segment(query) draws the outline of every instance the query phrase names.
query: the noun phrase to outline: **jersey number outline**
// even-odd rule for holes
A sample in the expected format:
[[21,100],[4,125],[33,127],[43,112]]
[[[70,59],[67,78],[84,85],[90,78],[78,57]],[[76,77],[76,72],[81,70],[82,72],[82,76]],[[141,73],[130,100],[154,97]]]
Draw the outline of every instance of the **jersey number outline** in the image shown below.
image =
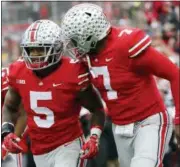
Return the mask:
[[99,77],[97,76],[102,75],[103,77],[103,84],[105,88],[107,91],[107,96],[108,100],[114,100],[118,98],[117,93],[117,91],[113,90],[111,85],[110,78],[110,74],[107,66],[103,66],[99,67],[92,67],[92,69],[95,74],[95,76]]
[[32,110],[37,114],[39,114],[46,115],[46,119],[43,119],[38,116],[34,116],[34,121],[38,127],[45,128],[49,128],[53,125],[55,121],[54,120],[54,115],[53,111],[48,108],[49,107],[38,107],[37,101],[38,102],[39,100],[43,101],[41,100],[52,100],[52,93],[51,91],[47,92],[40,92],[34,91],[30,91],[30,106],[31,110]]

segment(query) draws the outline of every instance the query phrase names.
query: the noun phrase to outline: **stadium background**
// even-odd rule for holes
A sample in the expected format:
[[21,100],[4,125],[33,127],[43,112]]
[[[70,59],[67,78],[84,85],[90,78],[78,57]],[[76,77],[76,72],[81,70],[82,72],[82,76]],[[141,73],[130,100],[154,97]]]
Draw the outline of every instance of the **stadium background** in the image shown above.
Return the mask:
[[[127,26],[138,27],[144,29],[151,36],[153,41],[152,44],[155,48],[162,52],[175,63],[179,66],[180,40],[180,13],[179,9],[180,1],[163,2],[165,1],[143,2],[109,2],[92,2],[101,6],[102,6],[107,16],[112,24],[119,26]],[[1,3],[2,44],[1,48],[2,62],[2,67],[6,67],[10,63],[17,59],[21,55],[21,51],[19,47],[19,42],[20,44],[22,34],[29,24],[36,20],[41,19],[49,19],[54,21],[60,24],[60,21],[66,11],[72,6],[82,2],[75,1],[77,2],[56,2],[52,1],[48,2],[25,1],[19,2],[14,1],[12,2],[5,1]],[[172,112],[174,115],[174,107],[170,90],[169,83],[162,79],[157,78],[158,85],[167,106]],[[171,143],[166,155],[165,162],[165,167],[176,167],[178,158],[176,148],[176,140],[172,137]],[[32,167],[32,165],[29,161],[26,166]]]

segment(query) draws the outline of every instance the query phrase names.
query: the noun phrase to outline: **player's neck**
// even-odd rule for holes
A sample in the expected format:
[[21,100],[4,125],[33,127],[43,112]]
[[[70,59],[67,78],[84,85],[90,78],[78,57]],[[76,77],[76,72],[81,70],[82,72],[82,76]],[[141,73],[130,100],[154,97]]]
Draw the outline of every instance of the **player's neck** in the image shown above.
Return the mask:
[[111,31],[109,31],[107,36],[97,43],[97,53],[95,54],[99,54],[102,53],[105,48],[107,44],[108,39],[112,31],[112,27],[110,30]]
[[45,69],[34,71],[33,71],[36,75],[37,76],[40,78],[43,78],[51,74],[52,73],[59,67],[60,63],[59,61],[56,65],[55,63],[54,65],[49,67]]

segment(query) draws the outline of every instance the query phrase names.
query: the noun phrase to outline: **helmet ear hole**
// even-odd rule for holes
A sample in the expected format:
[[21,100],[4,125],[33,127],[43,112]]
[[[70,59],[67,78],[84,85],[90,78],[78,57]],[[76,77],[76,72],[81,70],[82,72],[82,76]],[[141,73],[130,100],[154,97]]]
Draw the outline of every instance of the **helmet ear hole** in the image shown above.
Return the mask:
[[97,43],[94,41],[92,41],[91,46],[91,48],[95,48]]

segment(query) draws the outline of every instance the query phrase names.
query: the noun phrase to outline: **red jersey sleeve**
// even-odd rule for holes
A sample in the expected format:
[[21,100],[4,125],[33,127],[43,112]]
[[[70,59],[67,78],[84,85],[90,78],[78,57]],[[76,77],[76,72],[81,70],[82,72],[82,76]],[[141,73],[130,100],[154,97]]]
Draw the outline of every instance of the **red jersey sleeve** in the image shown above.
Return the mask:
[[1,105],[3,105],[6,93],[7,93],[9,84],[8,77],[8,73],[9,69],[7,68],[2,68],[1,75],[2,73],[1,78]]
[[19,74],[18,63],[16,62],[14,63],[12,63],[9,67],[9,72],[8,76],[9,86],[11,86],[14,90],[18,91],[17,80],[18,72]]
[[1,81],[2,86],[1,84],[2,87],[1,92],[6,92],[8,89],[9,82],[8,79],[8,73],[9,69],[7,68],[2,68],[2,76],[1,74],[2,78],[1,80],[2,82]]
[[143,52],[137,58],[131,59],[131,67],[134,71],[135,70],[145,73],[149,73],[165,79],[169,80],[171,85],[171,90],[173,97],[176,110],[175,118],[174,123],[176,124],[180,124],[180,112],[179,103],[180,99],[179,95],[180,89],[180,77],[179,79],[180,72],[179,68],[174,64],[165,56],[153,48],[151,47],[150,47]]
[[60,68],[64,69],[63,73],[68,73],[70,74],[66,76],[67,83],[68,82],[70,82],[74,84],[73,87],[76,91],[80,91],[86,89],[90,83],[89,76],[89,74],[87,66],[83,63],[77,60],[72,59],[65,57],[64,56],[62,60],[63,62],[63,67]]
[[89,86],[90,82],[88,69],[87,68],[84,64],[80,63],[78,65],[78,73],[77,71],[78,77],[78,86],[80,91],[83,90],[84,90]]
[[129,47],[128,54],[129,52],[129,57],[132,58],[137,56],[151,44],[151,40],[149,35],[146,34],[143,30],[139,29],[133,29],[131,33],[129,34],[128,45],[129,43]]

